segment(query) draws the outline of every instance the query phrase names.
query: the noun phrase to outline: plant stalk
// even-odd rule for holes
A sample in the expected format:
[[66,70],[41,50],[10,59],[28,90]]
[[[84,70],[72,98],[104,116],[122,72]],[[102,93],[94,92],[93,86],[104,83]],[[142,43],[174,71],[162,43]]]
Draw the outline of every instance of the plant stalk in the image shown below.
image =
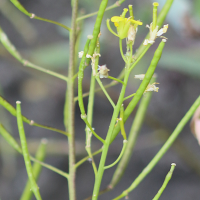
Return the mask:
[[78,0],[74,0],[72,6],[72,19],[71,24],[70,39],[69,43],[70,47],[69,64],[68,71],[68,81],[69,79],[67,86],[66,99],[64,113],[64,120],[65,128],[68,130],[69,134],[68,140],[69,154],[69,176],[68,180],[69,198],[71,200],[76,200],[76,196],[75,175],[76,171],[75,166],[75,129],[74,125],[75,119],[74,113],[75,113],[74,92],[74,79],[73,79],[75,67],[75,50],[76,30],[76,22],[78,6]]

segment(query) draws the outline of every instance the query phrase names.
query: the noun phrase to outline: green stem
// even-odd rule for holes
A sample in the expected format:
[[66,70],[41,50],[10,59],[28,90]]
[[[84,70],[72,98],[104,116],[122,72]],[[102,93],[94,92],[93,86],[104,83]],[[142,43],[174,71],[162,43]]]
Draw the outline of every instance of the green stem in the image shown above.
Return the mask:
[[[124,82],[119,79],[115,78],[111,76],[106,77],[108,78],[118,82],[122,84],[124,84]],[[105,89],[105,86],[104,87]]]
[[[41,143],[36,153],[36,156],[35,156],[37,160],[42,161],[45,159],[46,153],[46,148],[47,140],[42,138]],[[22,195],[20,199],[21,200],[30,200],[32,197],[31,185],[29,180],[28,180]],[[33,174],[35,178],[36,182],[37,181],[41,172],[42,168],[42,166],[38,163],[34,163],[33,166]]]
[[[125,0],[118,0],[120,1],[115,1],[117,2],[112,5],[106,8],[105,11],[107,11],[120,6]],[[96,12],[95,12],[82,16],[78,18],[77,17],[77,21],[78,21],[88,18],[92,16],[97,15],[98,11]]]
[[88,121],[86,117],[86,115],[82,115],[81,113],[81,117],[82,119],[90,130],[96,138],[102,142],[104,145],[105,142],[93,129]]
[[[131,71],[138,63],[143,57],[148,50],[150,48],[151,44],[148,44],[147,47],[146,45],[144,49],[142,53],[141,51],[141,53],[133,64],[131,65],[130,70]],[[144,46],[144,45],[143,44],[143,46]]]
[[[93,67],[91,74],[90,88],[88,101],[87,118],[89,124],[92,125],[93,119],[93,108],[94,104],[95,90],[95,85],[96,83],[94,74],[98,73],[97,72],[97,71],[99,60],[100,47],[99,40],[98,40],[95,52],[96,56],[92,59],[94,59],[96,60],[93,60],[92,69]],[[92,164],[95,176],[96,176],[97,172],[97,168],[94,160],[92,154],[91,149],[91,145],[92,133],[88,127],[86,125],[85,131],[86,129],[86,146],[85,148],[89,156],[92,161]]]
[[110,124],[107,135],[104,145],[103,149],[99,166],[97,176],[96,176],[92,199],[93,200],[97,200],[98,198],[99,190],[101,183],[102,178],[104,171],[105,159],[106,161],[107,153],[109,148],[110,142],[114,127],[115,127],[116,120],[118,116],[121,106],[122,105],[128,80],[129,73],[128,75],[125,75],[124,84],[122,87],[122,88],[118,101],[117,105],[115,107]]
[[[18,153],[22,154],[22,150],[18,143],[17,142],[7,131],[3,126],[4,125],[0,124],[0,133],[8,143],[9,144],[17,151],[18,151]],[[55,171],[53,172],[57,173],[66,178],[68,178],[68,174],[50,165],[37,160],[38,159],[33,158],[35,157],[30,156],[30,159],[33,161],[38,163],[44,167],[51,170],[51,171]]]
[[29,180],[30,180],[31,188],[37,200],[42,200],[39,190],[39,189],[36,182],[34,178],[34,176],[31,164],[30,157],[28,150],[26,139],[25,133],[24,130],[22,118],[21,111],[21,105],[20,107],[21,102],[19,101],[16,102],[17,112],[17,123],[20,137],[22,149],[22,151],[24,159],[27,172]]
[[[32,120],[29,119],[22,115],[22,119],[24,122],[29,124],[29,125],[38,127],[53,131],[63,134],[67,136],[68,136],[68,133],[64,131],[51,127],[43,125],[36,123]],[[4,98],[0,96],[0,105],[1,105],[9,112],[14,116],[16,116],[16,109],[4,99]]]
[[123,103],[120,109],[120,123],[121,133],[125,141],[126,139],[127,141],[127,138],[124,126],[124,110]]
[[126,147],[127,145],[127,140],[124,140],[123,143],[123,147],[121,152],[119,156],[116,161],[109,165],[104,167],[104,170],[112,167],[117,164],[123,155]]
[[50,20],[43,18],[35,16],[33,13],[29,13],[19,2],[20,1],[14,0],[10,0],[18,9],[26,15],[30,17],[31,18],[33,18],[44,21],[58,25],[64,28],[69,31],[70,31],[72,30],[68,27],[62,24],[55,21]]
[[[91,157],[89,156],[86,157],[82,159],[78,162],[75,164],[75,168],[77,168]],[[102,148],[96,151],[97,152],[92,153],[92,156],[94,156],[102,152]]]
[[139,175],[131,185],[128,189],[127,189],[120,195],[113,200],[117,200],[123,198],[125,195],[126,197],[128,193],[137,187],[142,180],[146,177],[155,166],[168,150],[174,142],[186,124],[190,119],[200,104],[200,96],[199,96],[189,110],[182,119],[177,126],[171,135],[160,150],[151,161]]
[[[116,85],[120,82],[114,81],[113,81],[103,87],[105,88],[105,89]],[[101,88],[100,86],[99,88],[95,89],[95,93],[103,90]],[[89,92],[87,92],[83,94],[82,95],[83,98],[88,96],[89,94]],[[77,101],[78,100],[78,96],[74,98],[74,101]]]
[[10,41],[7,36],[0,27],[0,40],[3,45],[13,57],[14,57],[25,66],[28,67],[32,68],[45,73],[56,77],[65,81],[67,81],[67,77],[64,76],[55,72],[46,69],[36,65],[22,58],[20,54],[16,49],[15,47]]
[[113,101],[110,96],[105,89],[105,88],[102,83],[98,75],[97,74],[96,79],[97,81],[102,90],[106,96],[110,103],[113,107],[114,109],[115,107],[115,105]]
[[119,39],[119,46],[121,55],[125,63],[127,63],[126,59],[123,52],[122,43],[122,39]]
[[[104,171],[105,163],[108,151],[110,145],[113,132],[113,131],[115,127],[116,120],[119,114],[123,101],[127,85],[130,72],[131,71],[126,70],[125,76],[124,79],[124,83],[121,90],[120,95],[118,99],[117,105],[115,106],[112,117],[107,134],[106,139],[104,144],[102,153],[99,166],[97,175],[95,179],[95,182],[93,191],[92,200],[97,200],[99,195],[99,191],[103,174],[104,174]],[[131,59],[130,59],[128,60],[127,69],[128,69],[131,63]],[[130,54],[130,56],[132,59],[132,54]]]
[[45,73],[51,75],[67,82],[68,80],[69,79],[65,76],[52,71],[41,67],[34,64],[24,59],[23,59],[19,62],[24,63],[22,64],[26,67],[29,67],[34,69]]
[[69,178],[69,174],[65,172],[64,172],[61,170],[57,168],[45,163],[38,160],[31,156],[30,155],[30,159],[33,161],[38,163],[42,166],[60,175],[68,179]]
[[106,188],[109,190],[113,189],[115,187],[122,177],[125,171],[130,159],[133,152],[134,147],[140,130],[143,123],[146,112],[152,95],[152,92],[148,92],[145,97],[144,95],[143,97],[140,104],[136,114],[129,134],[127,146],[125,150],[125,152],[113,175],[112,179],[108,187]]
[[124,98],[124,101],[130,98],[135,96],[136,93],[134,93]]
[[[126,121],[130,115],[141,98],[152,77],[154,73],[154,72],[162,54],[163,49],[165,45],[165,42],[163,41],[162,40],[154,54],[154,56],[149,67],[141,84],[136,92],[135,96],[134,97],[130,102],[127,107],[124,113],[124,120]],[[119,132],[120,130],[120,126],[117,125],[114,131],[113,131],[111,143],[113,141]],[[132,69],[135,65],[135,63],[133,64],[129,70],[130,72]],[[148,49],[148,46],[147,47]]]
[[35,15],[33,18],[34,19],[35,19],[47,22],[58,25],[59,26],[64,28],[69,31],[71,31],[71,28],[68,27],[63,24],[60,23],[55,21],[43,18],[39,17]]
[[9,1],[2,0],[4,1],[1,1],[0,10],[3,15],[4,16],[5,16],[16,30],[21,36],[26,43],[29,44],[37,38],[38,34],[37,30],[36,29],[33,24],[31,24],[28,18],[24,17],[23,13],[19,12]]
[[173,163],[172,162],[170,170],[167,175],[162,186],[158,192],[153,199],[154,200],[158,200],[165,189],[172,176],[174,170],[176,165],[177,164]]
[[66,95],[66,99],[64,109],[64,121],[65,127],[68,131],[69,135],[68,137],[69,165],[69,174],[68,183],[69,199],[72,200],[76,200],[76,186],[75,181],[76,177],[75,160],[75,125],[74,127],[75,119],[75,113],[74,92],[74,79],[73,79],[75,68],[75,53],[76,33],[76,22],[78,6],[78,0],[73,0],[72,5],[72,13],[71,28],[69,42],[70,53],[69,58],[68,77],[68,81]]

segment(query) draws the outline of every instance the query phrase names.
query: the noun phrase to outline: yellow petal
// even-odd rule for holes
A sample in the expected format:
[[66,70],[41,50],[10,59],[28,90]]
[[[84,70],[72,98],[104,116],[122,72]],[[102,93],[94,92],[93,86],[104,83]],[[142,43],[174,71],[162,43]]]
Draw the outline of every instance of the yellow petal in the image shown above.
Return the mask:
[[124,20],[124,18],[117,16],[113,16],[111,19],[112,22],[119,22]]

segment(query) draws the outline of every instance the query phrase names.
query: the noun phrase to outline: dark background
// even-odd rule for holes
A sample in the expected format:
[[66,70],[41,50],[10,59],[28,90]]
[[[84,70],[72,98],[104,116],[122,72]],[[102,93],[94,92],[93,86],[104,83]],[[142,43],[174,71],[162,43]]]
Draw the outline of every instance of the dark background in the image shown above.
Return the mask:
[[[168,39],[162,57],[156,70],[160,89],[158,93],[154,93],[149,107],[148,112],[131,160],[124,176],[115,189],[99,198],[109,200],[117,196],[128,187],[159,150],[166,139],[166,135],[171,133],[199,95],[200,87],[200,55],[200,37],[199,8],[198,1],[186,1],[176,0],[166,21],[169,25],[168,31],[165,35]],[[66,87],[65,82],[56,78],[23,66],[14,59],[0,43],[0,86],[4,97],[14,106],[17,100],[22,101],[22,113],[27,117],[39,123],[55,127],[64,130],[63,119],[63,111]],[[36,64],[63,74],[67,75],[69,47],[67,31],[52,24],[28,18],[19,12],[9,1],[0,0],[0,25],[11,41],[25,58]],[[152,199],[161,186],[172,162],[177,164],[173,177],[160,199],[164,200],[171,199],[178,200],[199,199],[200,193],[200,167],[199,163],[200,149],[198,143],[191,133],[188,123],[178,138],[178,144],[169,150],[152,171],[136,189],[129,194],[129,199]],[[107,64],[111,76],[117,77],[125,65],[119,53],[118,39],[107,30],[106,19],[121,14],[124,7],[132,3],[135,19],[143,20],[143,26],[139,28],[134,46],[136,50],[149,30],[144,26],[152,21],[152,2],[147,0],[134,0],[123,3],[121,7],[106,12],[101,29],[102,35],[100,39],[101,47],[100,65]],[[0,200],[19,200],[27,179],[23,158],[12,150],[7,144],[4,139],[0,137],[0,151],[1,155],[0,168]],[[34,154],[41,138],[48,138],[49,142],[47,149],[49,153],[44,161],[68,172],[67,138],[60,134],[42,129],[25,125],[26,134],[28,139],[30,152]],[[70,26],[70,18],[71,12],[70,1],[58,0],[30,0],[21,2],[28,11],[34,13],[38,16],[64,23]],[[43,200],[59,200],[68,199],[67,181],[59,175],[44,168],[38,182]],[[97,93],[95,98],[93,127],[104,139],[106,134],[112,113],[112,107],[102,93]],[[77,169],[77,199],[83,199],[92,194],[94,179],[93,169],[88,161]],[[79,109],[76,104],[76,119],[77,161],[86,156],[84,145],[85,134],[84,130],[85,126],[80,117]],[[133,71],[132,75],[145,73],[160,39],[157,39],[155,43],[144,58]],[[0,117],[14,137],[18,139],[18,133],[15,118],[1,108]],[[116,160],[121,150],[122,138],[120,134],[110,148],[107,163],[111,163]],[[100,5],[100,0],[81,0],[78,7],[87,14],[96,11]],[[83,50],[87,35],[92,33],[95,16],[84,21],[80,50]],[[116,166],[105,171],[102,183],[102,189],[106,187],[111,179]],[[130,79],[126,95],[134,93],[141,81]],[[88,67],[85,74],[84,85],[84,92],[89,91],[89,79],[92,68]],[[115,103],[119,94],[119,85],[108,90]],[[134,112],[126,124],[126,131],[128,134],[135,113]],[[94,150],[99,148],[101,144],[93,137],[93,146]],[[96,155],[95,160],[98,165],[100,157]],[[101,80],[105,85],[108,80]],[[110,0],[109,6],[115,2]],[[159,2],[161,7],[164,0]],[[15,26],[21,27],[18,31]],[[87,105],[87,97],[84,104]]]

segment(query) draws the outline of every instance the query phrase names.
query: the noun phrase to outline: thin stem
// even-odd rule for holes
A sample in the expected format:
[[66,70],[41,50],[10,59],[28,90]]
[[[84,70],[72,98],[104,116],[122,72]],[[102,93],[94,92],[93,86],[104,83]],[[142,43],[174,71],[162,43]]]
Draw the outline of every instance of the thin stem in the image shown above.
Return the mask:
[[[11,146],[19,153],[22,154],[22,150],[18,143],[17,142],[8,132],[3,126],[4,125],[0,124],[0,133],[8,143]],[[38,160],[31,156],[30,157],[30,158],[32,161],[40,163],[40,165],[43,165],[41,166],[48,168],[46,169],[50,169],[50,170],[55,172],[66,178],[68,178],[68,174],[58,169],[57,168],[50,165],[42,162]]]
[[[59,129],[58,129],[51,127],[43,125],[36,123],[32,120],[29,119],[22,115],[22,119],[24,122],[29,124],[29,125],[38,127],[53,131],[63,134],[67,136],[68,136],[68,133]],[[0,95],[0,105],[1,105],[9,112],[14,116],[16,117],[16,109],[10,104],[2,97]]]
[[145,46],[144,51],[143,49],[143,53],[142,51],[141,53],[134,63],[132,64],[129,70],[131,71],[138,63],[143,57],[148,50],[150,48],[151,44],[147,44],[149,45]]
[[124,98],[124,101],[130,98],[135,96],[136,93],[134,93]]
[[189,110],[182,119],[177,126],[171,135],[160,150],[154,157],[151,161],[139,175],[131,185],[130,187],[125,190],[122,194],[115,198],[114,200],[117,200],[123,198],[125,195],[126,197],[128,193],[137,187],[142,180],[146,177],[155,166],[168,150],[174,142],[178,136],[181,132],[184,127],[190,119],[200,104],[200,96],[199,96]]
[[25,66],[32,68],[45,73],[56,77],[65,81],[67,81],[67,77],[64,76],[55,72],[46,69],[36,65],[22,58],[20,54],[16,49],[15,47],[10,41],[7,36],[0,27],[0,40],[3,45],[13,57],[14,57]]
[[[103,174],[104,174],[104,171],[105,163],[108,151],[110,145],[113,132],[113,131],[115,127],[116,120],[119,114],[123,101],[127,85],[130,72],[127,69],[125,74],[124,81],[124,83],[121,90],[120,95],[118,99],[117,105],[115,106],[112,117],[107,134],[103,149],[99,166],[97,175],[95,179],[95,182],[93,191],[92,200],[97,200],[99,195],[99,191]],[[128,62],[128,67],[129,67],[131,63],[130,64],[131,59],[129,59]],[[130,57],[132,57],[132,54],[130,54]]]
[[18,9],[26,15],[30,17],[30,18],[34,18],[40,20],[52,23],[60,26],[64,28],[69,31],[70,31],[72,30],[68,27],[62,24],[55,21],[50,20],[39,17],[38,17],[34,14],[33,13],[29,13],[19,2],[20,1],[14,0],[10,0]]
[[[47,139],[42,139],[35,156],[37,160],[42,161],[44,161],[46,154],[46,149]],[[29,180],[28,180],[22,195],[21,196],[20,200],[30,200],[32,196],[31,185]],[[33,174],[35,178],[35,181],[37,181],[41,172],[42,168],[42,166],[38,163],[34,163],[33,166]]]
[[115,107],[115,105],[113,101],[110,96],[105,89],[98,75],[97,74],[96,79],[97,81],[102,90],[111,104],[113,107],[114,109]]
[[27,172],[29,180],[30,180],[31,188],[37,200],[42,200],[39,190],[39,189],[35,180],[31,164],[30,157],[28,150],[26,139],[25,133],[24,130],[22,118],[21,111],[21,105],[20,107],[21,102],[19,101],[17,101],[16,104],[17,110],[17,123],[20,137],[22,149],[22,151],[24,159]]
[[67,82],[68,78],[65,76],[52,71],[41,67],[34,64],[24,59],[23,59],[19,62],[24,63],[22,64],[26,67],[29,67],[45,73],[51,75]]
[[[115,1],[117,2],[112,5],[106,8],[105,11],[107,11],[120,6],[125,0],[118,0],[120,1]],[[77,17],[77,21],[78,21],[88,18],[92,16],[97,15],[98,11],[96,12],[95,12],[82,16],[78,18]]]
[[127,61],[124,55],[122,45],[122,39],[119,38],[119,46],[121,55],[125,63],[127,63]]
[[[154,56],[149,67],[141,84],[136,92],[136,93],[134,97],[130,102],[127,107],[124,113],[124,122],[127,120],[130,115],[141,98],[144,92],[152,77],[155,71],[157,65],[159,61],[162,54],[163,49],[165,45],[165,41],[161,41],[157,49],[154,54]],[[119,132],[120,130],[120,126],[117,125],[115,128],[116,129],[113,131],[111,143],[113,141]],[[133,64],[129,70],[130,72],[135,65],[135,63]],[[147,47],[148,49],[148,46]]]
[[124,140],[123,143],[123,147],[121,152],[116,161],[109,165],[104,167],[104,170],[112,167],[117,164],[123,155],[126,147],[127,145],[127,140]]
[[55,167],[53,167],[53,166],[46,163],[40,161],[31,156],[30,155],[30,159],[33,161],[38,163],[42,166],[60,175],[68,179],[69,178],[69,174],[65,172],[64,172],[61,170]]
[[[91,157],[89,156],[88,156],[84,158],[80,160],[80,161],[75,164],[75,168],[77,168]],[[93,153],[92,152],[92,156],[94,156],[102,152],[102,148],[98,150]]]
[[78,6],[78,0],[73,0],[72,3],[72,15],[70,37],[69,43],[70,53],[69,57],[68,78],[68,82],[66,94],[66,98],[64,110],[64,120],[65,128],[68,129],[69,134],[68,138],[69,156],[69,174],[68,183],[69,199],[72,200],[76,200],[76,186],[75,181],[76,177],[75,160],[75,128],[74,124],[75,120],[75,113],[74,92],[74,79],[73,79],[75,68],[75,52],[76,32],[76,22]]
[[[105,88],[105,89],[116,85],[120,82],[114,81],[113,81],[103,87]],[[95,93],[103,90],[101,88],[100,86],[99,88],[95,89]],[[83,98],[88,96],[89,94],[89,92],[87,92],[83,94],[82,95]],[[78,96],[74,98],[75,103],[77,100],[78,100]]]
[[102,142],[104,145],[105,142],[93,129],[88,121],[86,117],[86,115],[81,115],[81,117],[87,126],[96,138]]
[[102,153],[102,154],[99,166],[97,175],[95,181],[94,189],[93,191],[92,200],[97,200],[98,198],[99,190],[101,183],[102,178],[104,171],[105,159],[106,161],[107,153],[109,148],[110,142],[114,127],[115,127],[116,120],[118,116],[121,106],[122,105],[125,92],[126,86],[127,86],[128,78],[129,74],[125,75],[124,84],[122,87],[122,88],[118,101],[117,105],[115,107],[110,124],[107,135],[104,146]]
[[120,110],[120,123],[121,133],[125,141],[126,139],[127,141],[127,138],[124,126],[124,110],[123,103]]
[[[117,167],[117,168],[114,173],[111,181],[109,185],[108,186],[106,191],[108,191],[114,188],[121,179],[126,169],[132,154],[135,146],[138,135],[144,120],[145,116],[150,100],[152,96],[152,92],[151,94],[150,92],[145,95],[147,96],[143,96],[141,102],[137,111],[129,134],[128,141],[125,151],[125,152]],[[153,81],[155,81],[154,79]]]
[[[108,78],[118,82],[122,84],[124,84],[124,82],[118,79],[111,76],[106,77]],[[105,89],[105,86],[104,87]]]
[[70,31],[72,31],[70,30],[72,29],[67,26],[58,22],[51,20],[39,17],[35,15],[34,17],[32,13],[33,18],[32,16],[31,18],[43,21],[58,25],[58,26],[62,27],[67,30]]
[[177,164],[173,163],[172,162],[170,170],[167,175],[162,186],[158,192],[153,199],[154,200],[158,200],[165,189],[168,183],[171,179],[172,175],[176,165]]

